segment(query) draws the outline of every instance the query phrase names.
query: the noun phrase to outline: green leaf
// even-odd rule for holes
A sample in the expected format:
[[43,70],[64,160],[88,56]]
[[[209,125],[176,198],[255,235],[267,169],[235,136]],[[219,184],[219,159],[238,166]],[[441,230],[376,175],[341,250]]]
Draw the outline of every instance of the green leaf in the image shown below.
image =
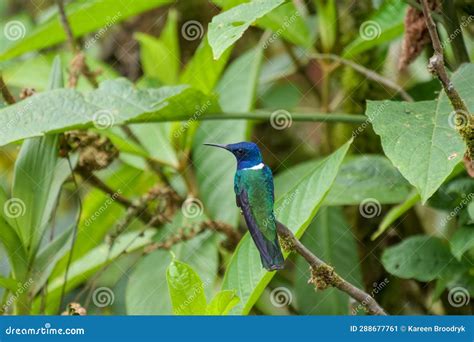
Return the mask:
[[[96,272],[106,265],[112,262],[118,257],[126,253],[130,253],[151,243],[152,236],[156,233],[152,228],[141,233],[142,231],[125,233],[119,236],[115,241],[115,243],[110,251],[110,244],[106,243],[100,245],[72,263],[69,269],[67,286],[66,287],[66,293],[77,287],[84,282]],[[51,277],[47,288],[48,294],[47,310],[49,314],[56,312],[64,280],[64,272],[54,277]],[[34,314],[39,310],[41,298],[34,301]]]
[[0,110],[0,115],[6,124],[1,127],[0,146],[11,142],[52,132],[60,132],[76,128],[82,128],[91,127],[95,124],[98,128],[104,128],[125,123],[156,122],[171,120],[177,115],[182,114],[194,115],[197,106],[207,111],[217,113],[219,109],[213,96],[207,96],[187,86],[176,86],[142,90],[134,88],[133,84],[124,79],[103,82],[98,89],[83,94],[71,89],[60,89],[38,94]]
[[[238,221],[238,210],[235,204],[235,196],[232,190],[232,181],[235,171],[235,162],[233,157],[223,151],[202,145],[207,142],[222,143],[230,143],[247,140],[248,136],[248,123],[244,121],[215,121],[217,122],[202,123],[198,130],[194,141],[193,160],[196,167],[196,174],[199,188],[206,210],[211,218],[236,225]],[[256,89],[263,55],[262,49],[259,47],[247,52],[234,61],[226,71],[217,87],[221,106],[225,112],[244,112],[252,110],[255,104]]]
[[33,267],[32,274],[34,278],[33,283],[34,288],[31,293],[37,293],[43,286],[52,272],[57,263],[71,248],[70,242],[73,232],[73,227],[70,227],[55,239],[47,244],[38,254]]
[[371,240],[375,240],[381,235],[399,218],[419,202],[421,199],[420,195],[416,192],[414,192],[402,203],[390,209],[389,212],[385,215],[376,232],[371,236]]
[[[166,269],[171,260],[171,255],[168,251],[158,250],[141,259],[129,277],[126,289],[126,298],[127,314],[136,315],[167,315],[172,313],[172,307],[168,292],[166,281]],[[212,284],[218,272],[218,250],[217,235],[207,232],[197,236],[191,240],[174,245],[171,249],[175,256],[192,267],[202,278],[205,284]],[[176,231],[193,223],[198,223],[207,219],[204,214],[191,220],[181,214],[177,214],[174,218],[172,223],[163,227],[153,239],[158,242],[163,241],[176,234]],[[207,296],[212,296],[212,286],[206,286],[204,292]],[[153,284],[153,290],[150,292],[150,284]]]
[[431,281],[445,276],[447,272],[451,272],[457,268],[458,264],[453,258],[449,248],[448,244],[438,238],[430,236],[413,236],[392,247],[387,248],[382,255],[382,262],[386,270],[390,273],[401,278],[408,279],[412,278],[424,282]]
[[144,33],[136,33],[135,38],[140,42],[140,54],[141,62],[145,76],[157,79],[167,85],[177,84],[180,65],[180,55],[177,28],[177,12],[173,10],[168,13],[168,20],[163,30],[159,39]]
[[[24,142],[15,163],[14,178],[12,188],[12,197],[9,203],[12,210],[14,205],[18,205],[20,211],[13,213],[12,218],[13,225],[16,229],[19,236],[29,255],[29,259],[33,259],[36,253],[54,209],[62,184],[67,179],[69,166],[67,161],[59,157],[59,135],[48,135],[44,137],[33,138]],[[55,58],[49,82],[49,89],[59,88],[63,86],[63,77],[60,58]]]
[[[325,205],[335,206],[342,205],[358,205],[365,199],[372,198],[383,204],[387,204],[398,203],[404,200],[409,194],[411,187],[386,157],[379,155],[359,155],[349,157],[343,163],[338,173],[333,185],[324,201]],[[308,170],[320,163],[320,160],[313,160],[296,165],[275,176],[275,192],[278,196],[290,190],[295,184],[299,177],[303,176]]]
[[11,278],[7,278],[0,276],[0,287],[2,287],[11,291],[14,292],[17,290],[18,286],[18,284],[16,280]]
[[0,212],[0,241],[4,248],[8,257],[12,272],[12,276],[16,279],[24,279],[28,270],[27,255],[23,244],[15,229],[7,222],[13,220],[8,216],[4,214],[8,213],[5,209],[5,205],[8,198],[2,186],[0,186],[0,208],[3,208]]
[[[116,200],[117,195],[122,195],[133,200],[135,195],[137,197],[143,194],[155,184],[157,180],[153,174],[144,172],[129,166],[123,165],[108,176],[102,179],[110,188],[115,189],[116,193],[111,196],[98,189],[92,189],[83,199],[83,204],[73,256],[73,261],[79,259],[98,246],[105,240],[107,233],[111,231],[118,223],[127,210],[120,204]],[[53,277],[57,277],[64,272],[67,262],[68,256],[64,256],[58,263],[53,272]],[[131,223],[128,229],[143,229],[143,224],[137,219]]]
[[[107,31],[111,26],[137,14],[173,2],[170,0],[123,0],[119,1],[113,0],[84,0],[71,3],[66,7],[66,13],[74,35],[76,37],[80,37],[95,30],[100,29]],[[66,40],[66,36],[57,13],[56,13],[47,20],[36,28],[35,30],[0,54],[0,61],[6,60],[23,54],[27,52],[43,49],[57,44]],[[87,47],[96,41],[95,37],[94,40],[85,42]]]
[[[357,244],[349,224],[346,220],[341,207],[322,207],[303,236],[302,242],[310,251],[317,251],[319,257],[334,268],[338,274],[359,288],[363,282],[361,272],[358,261]],[[310,271],[304,258],[298,255],[296,259],[295,289],[297,306],[300,313],[306,315],[347,315],[350,307],[350,297],[337,289],[331,288],[324,291],[316,291],[314,285],[307,283],[311,276]]]
[[[301,237],[322,203],[333,182],[352,141],[352,139],[312,169],[303,177],[298,177],[299,181],[295,186],[283,196],[277,198],[275,205],[275,213],[277,220],[288,226],[297,238]],[[247,314],[250,310],[276,272],[268,272],[262,268],[258,251],[247,233],[240,242],[234,253],[224,277],[223,289],[235,290],[241,301],[233,312],[237,314]]]
[[312,41],[311,36],[305,21],[301,14],[292,1],[281,5],[257,21],[256,26],[271,30],[274,32],[267,44],[267,45],[280,36],[284,39],[296,45],[299,45],[307,48],[311,47]]
[[[381,138],[384,151],[387,156],[407,180],[416,187],[421,196],[423,203],[427,201],[451,173],[456,165],[462,160],[466,148],[452,121],[453,110],[447,97],[443,91],[437,101],[428,101],[411,103],[386,101],[368,102],[367,113],[375,131]],[[471,95],[471,87],[474,82],[474,65],[470,64],[462,67],[453,75],[452,81],[469,108],[474,108],[474,99]]]
[[[58,54],[54,53],[42,53],[31,58],[18,60],[13,63],[9,63],[2,71],[6,84],[12,87],[25,88],[33,88],[38,91],[42,91],[48,89],[48,81],[54,60]],[[101,72],[96,79],[100,82],[119,77],[119,74],[109,65],[94,58],[86,53],[86,61],[91,70],[100,70]],[[90,90],[94,88],[85,77],[80,77],[76,88],[79,90]],[[69,61],[75,56],[69,52],[61,52],[59,55],[62,61]],[[69,67],[68,63],[62,63],[63,74],[67,74]]]
[[212,93],[219,79],[230,56],[231,49],[228,49],[219,60],[214,60],[211,47],[208,42],[208,37],[206,36],[202,41],[190,61],[186,66],[180,78],[180,82],[191,86],[196,89],[201,91],[206,94]]
[[334,46],[336,41],[338,16],[337,18],[337,6],[335,0],[314,0],[315,5],[317,10],[318,31],[321,39],[321,43],[322,47],[325,52],[330,52]]
[[234,291],[226,290],[216,293],[216,295],[211,301],[208,305],[207,310],[207,315],[227,315],[234,306],[238,303],[240,299],[236,295]]
[[169,293],[173,307],[174,314],[179,315],[202,315],[206,313],[207,303],[204,291],[205,285],[194,270],[188,265],[174,259],[167,268],[167,280]]
[[344,48],[343,55],[344,58],[352,58],[361,53],[370,49],[391,41],[395,38],[401,36],[404,31],[404,21],[406,4],[402,1],[394,0],[384,1],[383,5],[366,21],[362,23],[359,29],[359,36]]
[[254,21],[267,14],[282,4],[284,0],[254,0],[249,3],[245,3],[235,7],[218,15],[213,17],[212,21],[209,25],[208,37],[210,46],[212,47],[214,58],[219,59],[224,52],[239,39]]
[[465,226],[457,229],[457,230],[450,240],[451,250],[453,255],[460,261],[463,255],[463,254],[474,247],[474,227]]

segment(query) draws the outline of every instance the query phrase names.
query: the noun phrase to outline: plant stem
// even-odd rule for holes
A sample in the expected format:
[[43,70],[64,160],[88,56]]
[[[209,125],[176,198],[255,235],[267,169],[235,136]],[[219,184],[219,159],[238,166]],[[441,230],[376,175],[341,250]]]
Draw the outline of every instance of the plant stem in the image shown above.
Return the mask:
[[14,97],[9,90],[5,82],[4,81],[3,77],[0,73],[0,91],[6,103],[11,105],[12,104],[16,103],[16,101]]
[[62,27],[66,34],[68,42],[73,53],[77,53],[78,49],[75,41],[73,32],[68,20],[67,17],[64,6],[63,0],[56,0],[56,1],[58,8],[59,16]]
[[474,158],[474,118],[471,114],[464,101],[451,81],[445,68],[443,50],[437,30],[436,24],[433,20],[429,6],[428,0],[422,0],[423,12],[429,32],[434,50],[434,54],[430,59],[428,67],[438,78],[456,113],[456,123],[462,123],[458,128],[459,133],[465,142],[467,146],[466,158],[468,159],[467,165],[471,165],[472,170],[472,162]]
[[[311,122],[323,122],[330,123],[334,122],[356,124],[360,124],[365,122],[369,119],[364,115],[356,115],[341,113],[333,113],[329,114],[309,112],[305,113],[301,112],[290,113],[292,121]],[[204,114],[197,118],[198,121],[221,120],[243,120],[266,121],[270,121],[273,112],[265,111],[256,111],[258,112],[242,113],[227,113],[224,115],[221,113],[212,113]],[[168,118],[154,118],[152,122],[179,121],[183,121],[189,119],[188,115],[179,114],[172,118],[172,121]]]
[[388,87],[396,91],[401,95],[404,100],[412,102],[413,98],[400,86],[395,82],[375,72],[374,71],[354,62],[333,54],[323,54],[315,53],[310,56],[317,59],[329,59],[348,66],[352,68],[358,72],[364,75],[368,78],[379,83]]
[[66,156],[68,162],[71,174],[72,179],[75,186],[76,194],[77,192],[78,204],[79,208],[75,225],[74,225],[71,243],[71,246],[68,257],[65,271],[63,284],[61,290],[60,299],[59,303],[58,314],[61,313],[62,308],[66,291],[69,270],[72,262],[72,258],[77,238],[77,233],[80,220],[82,212],[82,201],[80,197],[78,184],[74,174],[74,169],[71,162],[69,155]]
[[329,273],[329,277],[325,277],[324,281],[329,282],[328,285],[335,287],[344,292],[362,304],[366,306],[368,311],[372,314],[377,315],[387,315],[383,309],[375,300],[372,296],[347,281],[334,272],[332,268],[316,256],[297,239],[288,227],[277,221],[277,231],[281,238],[288,242],[292,249],[303,257],[308,263],[314,272],[318,272],[320,270],[324,270]]
[[440,81],[452,105],[456,111],[461,111],[465,113],[469,113],[467,107],[454,86],[450,80],[445,67],[444,60],[443,49],[437,31],[436,25],[432,18],[431,11],[429,7],[428,0],[422,0],[423,10],[424,15],[431,39],[434,50],[434,54],[431,58],[429,64],[429,68],[433,71]]

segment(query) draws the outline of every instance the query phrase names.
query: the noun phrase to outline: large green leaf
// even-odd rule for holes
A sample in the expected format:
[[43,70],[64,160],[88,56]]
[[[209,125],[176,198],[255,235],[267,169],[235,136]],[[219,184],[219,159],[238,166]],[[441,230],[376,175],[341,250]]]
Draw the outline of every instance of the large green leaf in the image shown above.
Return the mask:
[[[171,0],[123,0],[119,1],[113,0],[82,0],[73,2],[66,7],[66,13],[73,32],[76,37],[80,37],[86,34],[102,28],[103,30],[134,15],[172,2]],[[0,61],[12,58],[28,52],[42,49],[62,42],[66,40],[66,35],[62,27],[58,15],[54,14],[46,21],[38,26],[35,30],[0,54]]]
[[239,302],[239,298],[236,295],[234,291],[226,290],[216,293],[216,295],[211,301],[208,305],[207,310],[207,315],[227,315],[234,306]]
[[[152,236],[156,233],[152,228],[143,232],[139,231],[124,233],[115,240],[115,244],[111,249],[109,244],[105,243],[95,248],[85,255],[72,263],[69,269],[67,286],[65,291],[68,292],[84,282],[96,272],[106,265],[111,263],[118,257],[126,253],[130,253],[150,243]],[[47,289],[48,297],[47,308],[49,314],[54,313],[58,305],[61,292],[64,282],[64,273],[50,279]],[[39,309],[40,300],[34,302],[34,313]]]
[[96,126],[102,128],[125,123],[149,122],[171,120],[178,114],[188,114],[192,116],[197,107],[204,108],[203,111],[218,112],[218,107],[213,96],[207,96],[187,86],[176,86],[142,90],[134,88],[130,82],[124,79],[103,82],[98,89],[83,94],[71,89],[59,89],[35,95],[15,104],[0,110],[0,115],[3,119],[0,140],[0,145],[30,137],[38,136],[50,132],[58,132],[75,128]]
[[214,89],[225,66],[230,56],[231,49],[228,49],[218,60],[214,60],[211,47],[208,42],[207,34],[200,44],[190,61],[186,66],[180,77],[180,83],[187,84],[207,94],[211,93]]
[[[108,176],[103,178],[104,183],[117,191],[112,196],[104,193],[98,189],[93,189],[83,198],[83,206],[79,223],[77,237],[73,255],[73,260],[77,260],[85,255],[93,249],[101,245],[105,240],[107,233],[111,232],[121,220],[126,212],[126,209],[116,201],[116,196],[121,195],[133,200],[144,193],[156,183],[156,178],[153,174],[144,172],[124,164],[123,166],[115,170]],[[55,268],[53,273],[53,277],[59,276],[66,267],[68,256],[62,258]],[[131,223],[128,229],[143,229],[143,223],[137,219]]]
[[[351,140],[312,169],[308,170],[306,175],[300,178],[297,184],[283,196],[279,197],[275,204],[275,214],[278,220],[289,227],[297,238],[301,237],[316,213],[333,182],[352,141]],[[258,251],[250,237],[247,233],[239,244],[231,260],[225,275],[223,283],[223,289],[235,290],[241,301],[233,312],[237,314],[247,314],[259,297],[276,272],[268,272],[262,268]]]
[[[248,136],[248,123],[244,121],[223,121],[217,122],[202,123],[197,131],[194,143],[193,158],[196,167],[199,190],[206,209],[211,218],[235,225],[238,220],[238,212],[235,202],[235,197],[232,186],[232,181],[235,171],[235,162],[233,156],[223,151],[202,145],[206,142],[223,143],[232,143],[246,140]],[[240,112],[250,111],[254,107],[256,90],[263,54],[262,49],[258,47],[242,55],[230,65],[223,76],[217,88],[220,96],[220,104],[225,112]]]
[[[386,101],[368,102],[367,113],[376,133],[381,136],[382,144],[385,153],[395,166],[408,181],[416,187],[421,196],[423,202],[429,199],[451,173],[456,165],[462,160],[466,146],[455,128],[452,117],[453,110],[447,97],[443,91],[437,101],[427,101],[414,103]],[[453,75],[452,81],[465,101],[468,108],[474,108],[474,98],[471,93],[474,80],[474,65],[470,64],[462,67]]]
[[460,261],[463,255],[463,254],[469,250],[474,249],[474,227],[470,226],[466,226],[458,229],[450,240],[451,250],[454,256]]
[[[14,178],[12,188],[12,197],[8,203],[12,205],[10,209],[14,209],[14,205],[19,206],[19,212],[14,212],[11,216],[13,224],[29,255],[30,259],[34,258],[48,223],[54,210],[62,183],[67,179],[69,166],[67,161],[59,157],[59,135],[47,135],[43,137],[32,138],[24,142],[15,163]],[[49,90],[63,87],[63,77],[60,59],[56,58],[50,75]]]
[[24,279],[28,270],[27,258],[27,254],[22,242],[16,231],[9,223],[12,220],[7,216],[5,216],[5,204],[8,199],[3,187],[0,186],[0,206],[3,210],[0,211],[0,242],[3,246],[9,259],[12,275],[16,279]]
[[361,53],[367,50],[388,42],[401,35],[404,31],[404,21],[406,4],[402,1],[396,0],[388,0],[366,21],[361,24],[359,30],[359,36],[346,47],[343,52],[343,57],[352,58]]
[[382,262],[386,270],[390,273],[398,277],[407,279],[411,278],[425,282],[445,277],[447,273],[452,272],[459,268],[459,265],[453,257],[450,251],[448,244],[438,238],[430,236],[414,236],[404,240],[400,243],[385,250],[382,256]]
[[[172,314],[172,307],[168,293],[166,277],[166,269],[171,261],[171,255],[168,251],[158,250],[141,259],[130,276],[128,282],[126,290],[126,299],[127,313],[135,315],[149,314],[156,315]],[[188,241],[174,245],[172,251],[178,259],[190,265],[200,276],[206,285],[203,290],[206,295],[211,296],[213,290],[211,285],[216,277],[218,269],[218,243],[215,234],[206,232]],[[207,219],[204,214],[190,220],[180,213],[174,217],[172,223],[163,227],[154,238],[155,241],[162,241],[176,234],[177,230],[188,226],[192,223],[199,223]]]
[[[350,226],[344,217],[342,209],[338,207],[322,207],[303,236],[302,243],[309,249],[317,252],[319,257],[334,268],[338,274],[353,284],[360,287],[362,282],[361,272],[358,261],[357,245]],[[350,305],[348,295],[334,288],[330,288],[324,291],[316,291],[313,284],[307,284],[311,276],[307,261],[302,257],[298,255],[296,259],[295,289],[296,295],[296,302],[299,312],[306,315],[347,315]]]
[[205,285],[202,281],[197,273],[188,265],[182,262],[176,260],[172,260],[167,269],[167,281],[174,314],[179,315],[201,315],[206,313],[207,305],[206,297],[204,293],[204,289]]
[[240,38],[253,22],[267,14],[282,4],[285,0],[252,0],[251,2],[242,4],[232,8],[231,9],[213,17],[212,21],[209,25],[208,37],[210,46],[212,47],[214,58],[219,59],[224,52]]
[[[332,206],[343,205],[358,205],[365,199],[369,198],[377,200],[380,204],[387,204],[398,203],[404,200],[409,193],[411,187],[386,157],[379,155],[360,155],[358,156],[353,156],[344,161],[338,173],[333,185],[325,199],[323,204]],[[303,176],[309,168],[313,167],[318,164],[321,160],[313,160],[296,165],[275,176],[275,192],[278,196],[287,192],[294,186],[299,177]]]
[[146,77],[156,78],[167,85],[177,84],[178,79],[178,75],[180,67],[180,56],[179,43],[177,29],[177,15],[176,11],[170,11],[168,15],[168,19],[159,39],[144,33],[137,33],[135,36],[140,44],[140,54],[142,67]]

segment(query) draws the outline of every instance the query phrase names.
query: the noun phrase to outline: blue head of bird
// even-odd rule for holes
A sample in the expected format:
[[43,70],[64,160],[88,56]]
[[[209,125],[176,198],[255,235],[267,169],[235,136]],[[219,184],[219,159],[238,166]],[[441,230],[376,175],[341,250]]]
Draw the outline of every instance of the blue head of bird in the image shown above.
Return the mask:
[[205,145],[217,147],[222,148],[232,153],[235,157],[237,161],[237,169],[244,169],[253,167],[258,165],[262,163],[262,156],[260,151],[258,147],[255,143],[251,142],[238,142],[240,143],[228,144],[227,145],[206,143]]

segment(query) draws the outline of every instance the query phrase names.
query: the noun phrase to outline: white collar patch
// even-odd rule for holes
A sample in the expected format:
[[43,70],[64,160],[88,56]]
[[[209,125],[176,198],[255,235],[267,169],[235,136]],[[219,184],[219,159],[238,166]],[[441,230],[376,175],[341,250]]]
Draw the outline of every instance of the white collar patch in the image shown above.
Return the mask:
[[262,163],[260,163],[258,164],[248,168],[244,168],[244,170],[258,170],[263,169],[265,165]]

